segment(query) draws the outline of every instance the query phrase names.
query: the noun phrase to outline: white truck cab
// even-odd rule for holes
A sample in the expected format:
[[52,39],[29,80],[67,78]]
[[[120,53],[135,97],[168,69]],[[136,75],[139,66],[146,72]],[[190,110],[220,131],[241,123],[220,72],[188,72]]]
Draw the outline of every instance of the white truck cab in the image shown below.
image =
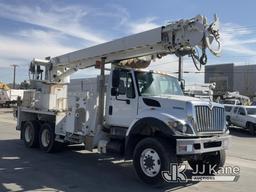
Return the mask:
[[[187,134],[196,136],[198,134],[203,134],[198,130],[194,130],[193,126],[195,122],[191,121],[193,117],[198,118],[199,122],[201,119],[200,115],[206,112],[212,113],[205,117],[204,121],[211,120],[211,126],[210,124],[201,129],[207,129],[205,134],[211,132],[222,133],[226,131],[224,120],[224,111],[223,106],[217,103],[202,100],[197,98],[185,96],[184,95],[177,78],[165,73],[143,70],[129,69],[115,68],[111,74],[109,80],[108,85],[113,85],[107,89],[106,118],[106,126],[114,126],[125,127],[131,129],[134,124],[139,120],[145,118],[149,118],[161,120],[168,125],[177,124],[182,125],[179,130],[172,129],[179,135],[183,135]],[[216,117],[213,117],[214,113],[216,113]]]
[[[166,104],[170,105],[168,98],[175,97],[176,95],[181,96],[183,95],[182,91],[180,87],[179,83],[176,78],[166,74],[157,72],[143,70],[125,69],[118,69],[118,68],[113,71],[109,84],[112,84],[112,88],[108,90],[107,99],[107,107],[110,113],[106,113],[106,124],[110,124],[119,126],[128,127],[138,118],[143,118],[143,116],[147,116],[155,110],[160,109],[164,110],[168,109]],[[184,106],[180,106],[181,109]],[[152,114],[152,118],[154,115]]]

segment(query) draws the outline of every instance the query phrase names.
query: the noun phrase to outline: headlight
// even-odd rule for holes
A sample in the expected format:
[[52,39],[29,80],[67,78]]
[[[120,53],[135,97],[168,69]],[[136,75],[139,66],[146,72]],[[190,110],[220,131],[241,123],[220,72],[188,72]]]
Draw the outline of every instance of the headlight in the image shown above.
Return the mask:
[[187,129],[186,125],[185,125],[178,121],[172,121],[174,122],[169,122],[169,125],[178,131],[182,133],[184,133],[188,130]]
[[176,121],[169,121],[168,123],[170,127],[174,128],[175,130],[176,131],[177,131],[184,134],[184,133],[193,134],[193,133],[189,125],[181,123],[182,122]]

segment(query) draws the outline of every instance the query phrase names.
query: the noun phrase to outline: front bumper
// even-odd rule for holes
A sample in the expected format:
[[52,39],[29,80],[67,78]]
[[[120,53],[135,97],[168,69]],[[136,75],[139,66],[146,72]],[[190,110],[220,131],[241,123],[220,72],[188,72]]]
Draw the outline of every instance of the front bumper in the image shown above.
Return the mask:
[[203,138],[183,139],[176,139],[176,154],[179,155],[188,155],[199,154],[217,151],[224,150],[228,149],[229,147],[231,137],[230,135],[226,135],[224,136],[216,136]]

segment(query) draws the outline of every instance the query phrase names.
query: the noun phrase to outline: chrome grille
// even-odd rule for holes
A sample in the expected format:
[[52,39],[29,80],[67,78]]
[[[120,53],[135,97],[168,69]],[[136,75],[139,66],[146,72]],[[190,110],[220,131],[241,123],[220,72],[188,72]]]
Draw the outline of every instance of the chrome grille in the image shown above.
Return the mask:
[[220,107],[213,107],[212,110],[207,106],[197,106],[195,107],[196,115],[196,128],[198,132],[205,132],[218,131],[222,131],[224,127],[225,123],[224,116],[224,109]]

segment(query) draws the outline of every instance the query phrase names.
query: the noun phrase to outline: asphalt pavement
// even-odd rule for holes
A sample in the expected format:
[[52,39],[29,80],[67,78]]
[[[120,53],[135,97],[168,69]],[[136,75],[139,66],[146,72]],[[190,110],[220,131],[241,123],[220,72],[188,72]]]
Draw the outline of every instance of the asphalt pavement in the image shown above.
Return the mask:
[[91,192],[98,191],[110,192],[121,191],[149,191],[187,191],[191,192],[198,191],[226,192],[255,191],[256,185],[256,137],[250,136],[248,132],[237,128],[231,128],[232,141],[232,145],[230,149],[227,153],[227,158],[226,165],[239,166],[241,170],[238,182],[191,182],[184,184],[167,184],[166,186],[157,188],[146,185],[139,180],[134,172],[133,167],[131,162],[125,162],[121,159],[117,159],[110,156],[102,155],[95,152],[89,152],[84,150],[82,146],[69,146],[59,153],[51,154],[44,153],[38,149],[32,149],[26,148],[20,138],[19,132],[15,130],[16,123],[11,113],[11,109],[0,109],[0,192],[13,191],[61,191],[82,192],[87,191]]

